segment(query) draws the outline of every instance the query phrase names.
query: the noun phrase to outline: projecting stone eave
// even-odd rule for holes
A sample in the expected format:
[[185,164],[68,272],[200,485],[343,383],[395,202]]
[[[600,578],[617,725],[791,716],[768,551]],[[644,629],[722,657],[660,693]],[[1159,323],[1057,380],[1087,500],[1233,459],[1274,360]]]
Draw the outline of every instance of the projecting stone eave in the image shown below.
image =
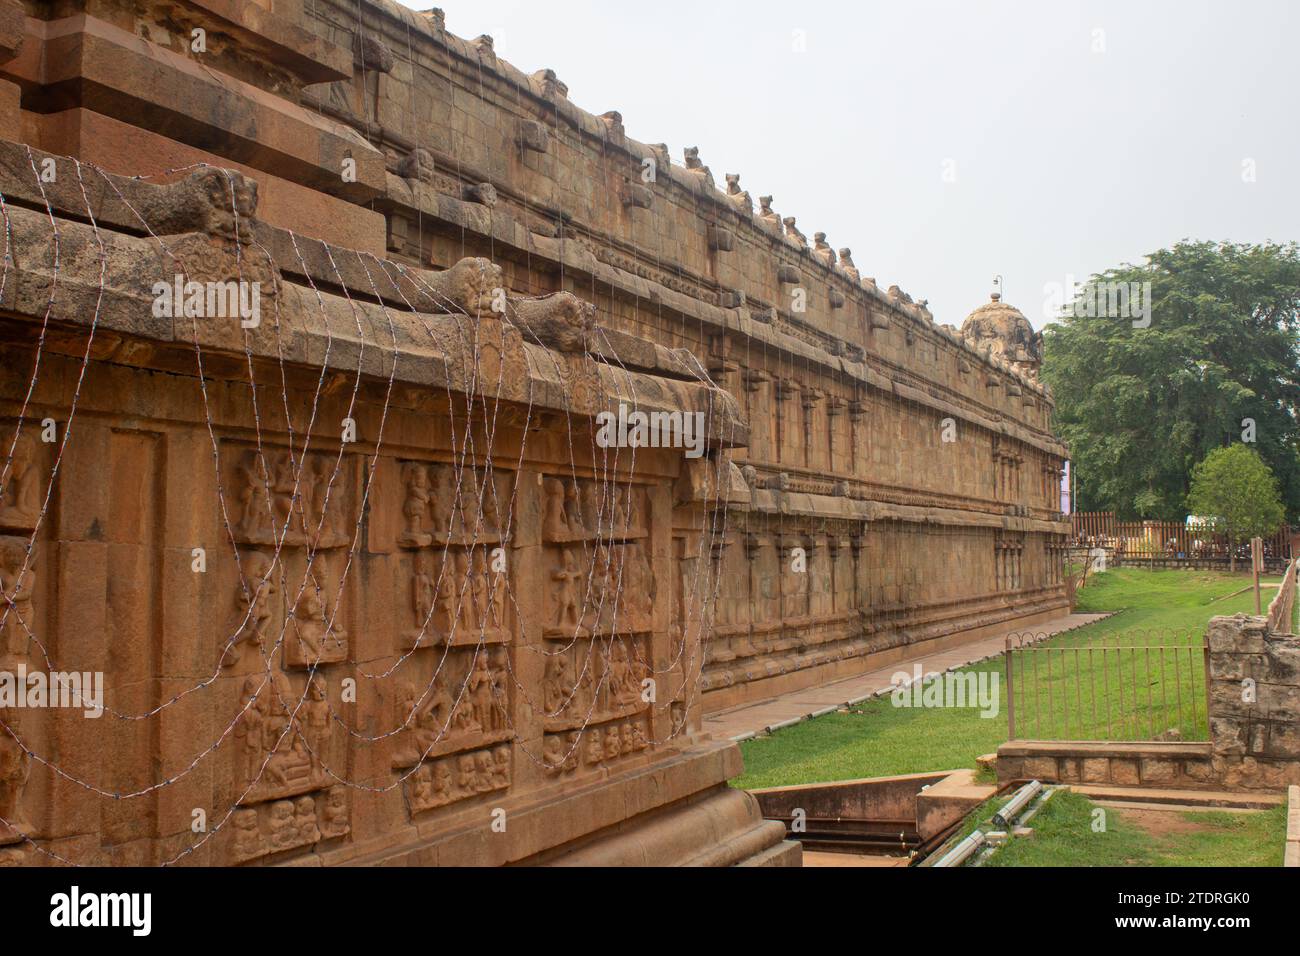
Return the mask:
[[[386,37],[400,53],[410,38],[409,30],[453,54],[462,61],[511,85],[517,93],[535,102],[553,122],[564,121],[573,129],[604,142],[603,149],[622,152],[634,169],[647,157],[663,157],[661,144],[644,143],[622,132],[621,116],[613,129],[605,117],[587,111],[569,100],[567,87],[560,83],[561,92],[540,87],[537,77],[547,70],[527,74],[494,52],[487,56],[474,42],[446,31],[444,19],[430,17],[388,0],[367,0],[393,18],[393,24],[370,25],[377,36]],[[799,249],[761,225],[755,212],[745,212],[708,176],[670,161],[666,168],[656,170],[677,188],[699,201],[709,202],[716,217],[743,228],[769,243],[776,260],[793,255],[801,268],[814,269],[833,289],[850,294],[861,308],[882,307],[923,335],[942,334],[932,317],[917,313],[915,303],[894,300],[874,282],[853,278],[837,267],[821,260],[806,247]],[[959,338],[949,340],[969,358],[977,360],[989,371],[1007,377],[1049,404],[1052,396],[1041,383],[1015,369],[998,366]],[[459,160],[450,168],[460,168]]]
[[[45,193],[56,218],[37,206],[34,187],[6,163],[0,162],[0,191],[7,195],[12,261],[0,309],[34,337],[47,314],[57,328],[95,329],[97,355],[110,360],[193,369],[195,345],[204,350],[207,375],[246,377],[244,361],[357,370],[375,382],[462,393],[587,419],[625,403],[645,411],[702,411],[710,449],[744,445],[749,435],[732,396],[701,379],[683,380],[689,371],[672,351],[620,331],[611,337],[648,368],[642,371],[618,362],[617,347],[606,344],[606,360],[525,340],[521,327],[492,313],[471,316],[445,308],[440,312],[414,311],[410,303],[449,274],[417,269],[296,236],[256,220],[257,183],[232,171],[206,169],[170,185],[154,185],[112,175],[85,176],[97,228],[90,224],[83,199],[80,219],[62,218],[77,211],[72,192],[51,186]],[[235,318],[197,320],[155,314],[156,283],[171,284],[179,274],[187,281],[257,283],[261,294],[261,324],[245,330]],[[229,210],[207,190],[212,183],[230,183],[237,198]],[[291,250],[300,277],[280,268],[273,252]],[[160,236],[141,237],[138,213],[144,213]],[[0,142],[0,160],[12,156],[19,145]],[[323,270],[322,255],[334,263],[333,277]],[[462,361],[465,354],[477,356],[474,369]],[[655,374],[660,367],[683,378]],[[56,182],[78,183],[72,174]]]

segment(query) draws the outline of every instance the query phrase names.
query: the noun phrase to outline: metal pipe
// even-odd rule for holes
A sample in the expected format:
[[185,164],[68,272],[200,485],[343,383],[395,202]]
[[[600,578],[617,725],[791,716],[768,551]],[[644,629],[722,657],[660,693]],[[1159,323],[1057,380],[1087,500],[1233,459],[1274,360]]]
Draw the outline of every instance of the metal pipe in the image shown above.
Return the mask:
[[[1041,799],[1036,802],[1020,819],[1018,825],[1022,827],[1026,825],[1037,813],[1041,811],[1054,794],[1058,792],[1059,787],[1053,787],[1045,790]],[[1014,836],[1014,830],[1008,832]]]
[[984,845],[986,841],[985,835],[981,830],[976,830],[958,844],[932,866],[949,868],[959,866],[963,863],[977,850]]
[[793,718],[769,726],[765,729],[768,733],[772,733],[776,731],[790,727],[802,722],[805,718],[801,716]]
[[1016,818],[1036,795],[1042,790],[1042,784],[1038,780],[1034,780],[1020,788],[1017,792],[993,817],[993,822],[999,829],[1010,830]]

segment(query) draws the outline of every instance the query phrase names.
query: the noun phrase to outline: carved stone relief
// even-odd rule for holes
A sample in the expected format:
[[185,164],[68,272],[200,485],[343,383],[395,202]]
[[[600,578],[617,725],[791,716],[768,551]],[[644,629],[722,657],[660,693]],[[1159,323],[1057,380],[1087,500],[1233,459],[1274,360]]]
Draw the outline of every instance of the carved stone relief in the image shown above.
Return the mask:
[[234,732],[237,743],[238,766],[235,779],[244,805],[298,796],[324,787],[329,779],[324,769],[333,737],[338,731],[331,718],[325,679],[319,672],[298,683],[282,670],[272,670],[269,682],[264,676],[250,676],[244,679],[240,705],[244,708]]
[[273,545],[282,537],[285,546],[341,547],[349,545],[355,530],[355,456],[326,453],[291,454],[288,449],[264,446],[262,450],[230,442],[223,447],[223,470],[228,490],[227,504],[235,538],[240,544]]
[[340,785],[291,800],[285,799],[237,809],[230,820],[233,831],[232,862],[240,863],[346,836],[350,831],[350,812],[346,787]]
[[568,643],[557,641],[549,643],[543,690],[545,725],[548,732],[571,730],[640,713],[649,706],[645,683],[651,676],[647,637],[619,636],[611,639],[579,640]]
[[[40,515],[43,486],[43,471],[38,462],[37,443],[30,433],[31,426],[18,436],[9,465],[7,479],[0,491],[0,531],[31,531],[35,529]],[[4,436],[0,454],[8,452],[8,436]]]
[[410,555],[410,598],[409,625],[401,633],[402,649],[455,645],[497,644],[507,642],[510,636],[509,585],[500,548],[486,545],[473,548],[451,546],[422,549]]
[[543,482],[543,537],[550,542],[583,542],[614,537],[624,539],[644,538],[647,533],[645,518],[646,499],[644,488],[611,482],[604,485],[593,480],[553,477],[546,477]]
[[645,630],[650,627],[655,591],[654,575],[643,544],[636,541],[611,544],[602,541],[594,544],[587,542],[565,546],[547,546],[546,553],[549,564],[550,589],[545,633],[562,636],[605,634]]
[[503,539],[504,512],[510,499],[509,491],[498,477],[470,467],[458,469],[449,464],[430,464],[419,462],[403,462],[401,466],[403,483],[402,529],[397,542],[400,548],[415,549],[448,544],[464,545],[500,543]]
[[502,744],[490,749],[484,749],[423,763],[406,782],[405,789],[410,810],[413,815],[486,793],[509,789],[513,771],[510,745]]
[[35,565],[35,554],[27,555],[28,538],[3,535],[0,539],[0,665],[22,661],[28,656],[29,643],[36,630],[33,601],[37,580]]
[[394,713],[395,726],[406,727],[397,735],[392,760],[393,767],[399,769],[412,767],[434,758],[511,739],[509,683],[506,648],[483,648],[453,650],[437,664],[437,673],[423,683],[404,680],[399,684]]

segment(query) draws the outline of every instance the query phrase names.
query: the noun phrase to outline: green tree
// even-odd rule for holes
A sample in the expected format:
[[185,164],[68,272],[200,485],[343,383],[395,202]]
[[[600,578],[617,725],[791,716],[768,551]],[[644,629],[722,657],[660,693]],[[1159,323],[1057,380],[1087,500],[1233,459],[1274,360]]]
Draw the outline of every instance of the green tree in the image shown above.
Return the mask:
[[1083,314],[1077,309],[1045,329],[1044,380],[1052,387],[1057,403],[1056,428],[1070,446],[1078,486],[1080,510],[1114,510],[1122,519],[1149,518],[1181,521],[1193,466],[1215,448],[1250,438],[1279,481],[1284,504],[1293,518],[1300,514],[1300,254],[1295,243],[1250,245],[1186,241],[1151,254],[1143,265],[1126,264],[1093,277],[1094,283],[1151,283],[1149,326],[1137,328],[1131,318]]
[[1253,537],[1271,535],[1284,523],[1285,515],[1275,477],[1257,452],[1244,444],[1239,443],[1215,450],[1193,469],[1191,490],[1185,502],[1191,513],[1212,520],[1216,530],[1226,535],[1231,544],[1231,570],[1236,571],[1236,547]]

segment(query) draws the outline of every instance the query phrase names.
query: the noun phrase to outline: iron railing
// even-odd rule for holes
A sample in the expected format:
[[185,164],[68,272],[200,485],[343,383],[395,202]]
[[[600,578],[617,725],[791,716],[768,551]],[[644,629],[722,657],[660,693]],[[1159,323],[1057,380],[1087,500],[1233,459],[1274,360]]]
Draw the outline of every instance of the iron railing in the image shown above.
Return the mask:
[[1004,659],[1009,739],[1146,741],[1150,740],[1208,740],[1208,648],[1202,634],[1133,631],[1084,642],[1055,641],[1049,646],[1030,635],[1013,635],[1006,639]]

